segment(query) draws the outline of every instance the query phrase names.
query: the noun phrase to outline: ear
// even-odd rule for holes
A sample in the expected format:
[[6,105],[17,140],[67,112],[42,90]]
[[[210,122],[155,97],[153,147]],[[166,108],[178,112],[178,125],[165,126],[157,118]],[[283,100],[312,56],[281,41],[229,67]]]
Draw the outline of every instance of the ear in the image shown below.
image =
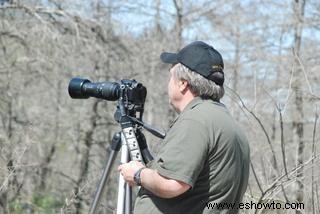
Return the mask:
[[178,84],[180,92],[184,92],[188,87],[188,82],[185,80],[179,80],[179,83]]

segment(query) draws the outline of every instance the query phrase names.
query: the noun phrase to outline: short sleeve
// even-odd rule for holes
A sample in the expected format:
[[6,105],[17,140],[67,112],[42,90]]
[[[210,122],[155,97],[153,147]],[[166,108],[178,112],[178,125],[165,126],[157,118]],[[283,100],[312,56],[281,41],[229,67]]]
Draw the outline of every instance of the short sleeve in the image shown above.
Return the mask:
[[188,184],[193,187],[197,178],[201,171],[208,154],[208,145],[209,139],[208,132],[205,126],[198,121],[190,119],[185,119],[178,121],[172,126],[167,135],[164,141],[164,145],[157,156],[154,162],[154,167],[158,172],[161,175],[168,178],[181,181]]

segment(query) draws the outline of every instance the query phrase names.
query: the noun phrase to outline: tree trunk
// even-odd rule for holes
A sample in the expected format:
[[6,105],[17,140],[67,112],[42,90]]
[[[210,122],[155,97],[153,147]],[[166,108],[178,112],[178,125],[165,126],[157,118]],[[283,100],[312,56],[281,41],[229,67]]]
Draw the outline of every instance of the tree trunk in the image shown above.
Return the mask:
[[180,49],[182,45],[182,37],[183,25],[182,18],[183,20],[182,7],[182,1],[180,0],[173,0],[175,6],[176,12],[176,21],[175,25],[176,33],[176,40],[174,41],[177,41],[177,48]]
[[42,168],[40,174],[40,189],[41,191],[45,191],[46,187],[46,183],[49,170],[49,168],[48,168],[56,151],[56,146],[58,141],[59,142],[60,129],[59,125],[60,121],[60,113],[61,95],[61,80],[57,80],[57,89],[56,87],[57,94],[56,98],[55,115],[55,119],[54,136],[53,143],[52,141],[50,147],[49,151],[44,159],[42,163]]
[[[295,94],[294,107],[293,121],[294,139],[298,145],[297,154],[297,166],[300,166],[297,171],[296,189],[295,196],[295,201],[298,203],[302,203],[304,199],[303,169],[304,171],[303,164],[304,160],[303,159],[304,150],[305,146],[304,141],[304,123],[303,102],[302,85],[302,81],[304,77],[302,67],[300,61],[300,51],[302,38],[303,22],[305,5],[306,1],[304,0],[294,0],[293,5],[295,18],[294,35],[294,68],[295,68],[293,76],[292,88]],[[297,209],[296,213],[301,213],[301,211]]]
[[[182,10],[182,1],[180,0],[173,0],[174,5],[176,10],[176,16],[174,32],[173,32],[176,36],[177,37],[173,40],[176,41],[176,49],[177,51],[181,49],[182,47],[182,37],[183,25],[182,21],[183,17]],[[168,113],[168,118],[170,122],[170,123],[175,119],[176,115],[176,113],[174,109],[173,108],[169,108]]]

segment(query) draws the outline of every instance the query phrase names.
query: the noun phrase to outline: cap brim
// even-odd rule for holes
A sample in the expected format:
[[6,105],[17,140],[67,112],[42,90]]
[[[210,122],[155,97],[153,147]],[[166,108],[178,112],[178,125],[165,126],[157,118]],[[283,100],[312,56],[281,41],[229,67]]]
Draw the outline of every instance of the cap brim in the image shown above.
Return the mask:
[[178,63],[178,55],[177,53],[173,53],[163,52],[160,56],[161,60],[165,63],[168,63],[173,64]]

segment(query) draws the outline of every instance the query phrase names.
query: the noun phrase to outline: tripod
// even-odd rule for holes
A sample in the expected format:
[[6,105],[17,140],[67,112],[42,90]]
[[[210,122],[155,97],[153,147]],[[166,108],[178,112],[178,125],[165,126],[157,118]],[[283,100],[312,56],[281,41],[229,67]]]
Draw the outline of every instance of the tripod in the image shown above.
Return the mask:
[[[144,136],[141,131],[142,127],[158,137],[164,138],[165,134],[142,122],[142,117],[144,109],[144,105],[147,92],[146,88],[135,80],[123,79],[119,82],[108,82],[92,83],[89,79],[74,78],[69,82],[68,91],[70,96],[75,99],[86,99],[90,97],[94,97],[112,101],[118,100],[117,109],[114,115],[117,122],[120,123],[122,131],[117,133],[113,136],[110,156],[95,194],[94,200],[90,207],[89,213],[94,214],[99,203],[101,194],[102,193],[106,182],[117,154],[121,150],[121,162],[126,163],[130,160],[142,161],[147,163],[153,159],[147,147],[147,144]],[[132,190],[120,174],[119,181],[119,185],[117,210],[117,214],[130,214],[131,212]]]
[[[89,214],[94,214],[98,205],[113,164],[116,158],[117,154],[121,148],[121,163],[126,163],[132,160],[142,161],[147,164],[149,161],[154,160],[148,149],[146,141],[144,136],[141,131],[141,127],[143,127],[158,137],[163,138],[165,137],[165,134],[155,129],[141,121],[133,117],[126,115],[122,115],[119,121],[123,132],[118,132],[114,134],[111,145],[111,151],[109,159],[101,177],[100,182],[96,191],[95,196],[90,208]],[[123,177],[119,175],[118,193],[117,206],[117,214],[132,214],[132,189],[125,181]],[[134,127],[134,125],[138,125],[138,127]]]

